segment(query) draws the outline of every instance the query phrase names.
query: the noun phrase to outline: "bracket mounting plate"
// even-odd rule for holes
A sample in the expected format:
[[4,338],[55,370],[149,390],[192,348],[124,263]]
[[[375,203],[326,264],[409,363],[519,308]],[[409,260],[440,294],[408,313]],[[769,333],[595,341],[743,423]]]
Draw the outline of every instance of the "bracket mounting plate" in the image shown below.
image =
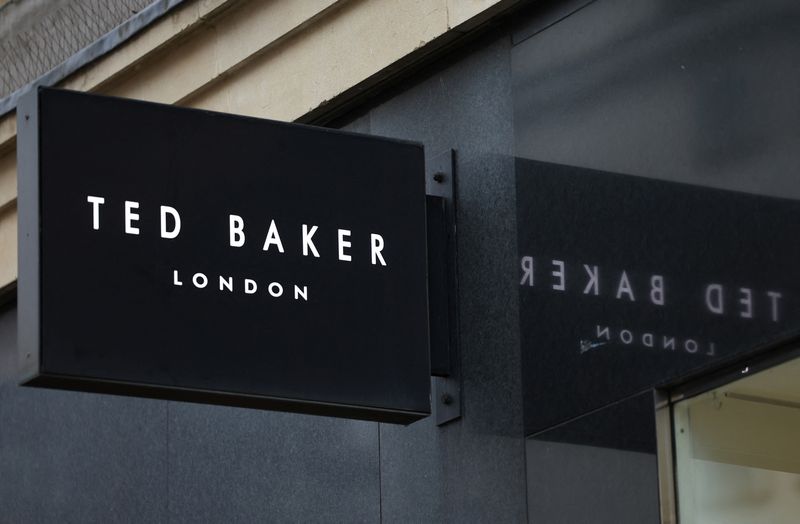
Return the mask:
[[461,417],[461,365],[458,344],[458,317],[457,312],[458,300],[455,186],[455,150],[449,150],[436,156],[426,166],[426,190],[428,197],[428,244],[431,351],[432,403],[437,425],[442,425]]

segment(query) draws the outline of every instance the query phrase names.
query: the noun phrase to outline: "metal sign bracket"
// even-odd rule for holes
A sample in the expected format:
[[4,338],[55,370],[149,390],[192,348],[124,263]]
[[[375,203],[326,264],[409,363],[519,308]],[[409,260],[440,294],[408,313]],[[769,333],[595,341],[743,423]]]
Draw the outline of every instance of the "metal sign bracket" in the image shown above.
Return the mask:
[[432,387],[432,408],[438,426],[443,425],[461,417],[461,365],[458,341],[458,291],[457,268],[455,177],[455,150],[449,150],[436,156],[426,166],[428,252],[428,276],[430,319],[430,340]]

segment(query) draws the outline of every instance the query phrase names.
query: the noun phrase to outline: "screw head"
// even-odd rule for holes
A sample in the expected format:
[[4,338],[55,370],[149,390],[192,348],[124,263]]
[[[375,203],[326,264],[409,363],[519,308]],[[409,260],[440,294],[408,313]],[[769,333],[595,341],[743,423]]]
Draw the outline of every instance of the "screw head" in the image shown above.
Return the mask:
[[438,183],[443,183],[446,177],[444,173],[435,173],[433,176],[434,181]]
[[451,405],[454,401],[453,397],[449,394],[448,393],[444,393],[441,398],[442,403],[445,405]]

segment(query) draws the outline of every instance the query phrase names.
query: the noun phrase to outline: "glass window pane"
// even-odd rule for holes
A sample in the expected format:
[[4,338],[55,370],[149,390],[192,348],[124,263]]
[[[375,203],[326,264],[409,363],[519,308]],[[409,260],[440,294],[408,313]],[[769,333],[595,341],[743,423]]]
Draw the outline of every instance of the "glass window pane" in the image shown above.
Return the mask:
[[675,404],[674,409],[675,452],[679,517],[682,524],[742,524],[747,523],[796,524],[800,513],[800,398],[800,358],[728,384],[708,392]]

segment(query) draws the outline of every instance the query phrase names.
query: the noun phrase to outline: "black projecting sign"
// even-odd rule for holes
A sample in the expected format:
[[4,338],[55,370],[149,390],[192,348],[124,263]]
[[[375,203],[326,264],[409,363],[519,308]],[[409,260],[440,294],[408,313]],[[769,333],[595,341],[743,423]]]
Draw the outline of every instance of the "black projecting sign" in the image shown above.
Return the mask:
[[527,435],[655,386],[668,383],[723,359],[743,354],[795,332],[800,326],[800,202],[517,159],[517,184],[520,311],[526,430]]
[[42,88],[19,107],[20,343],[27,384],[407,423],[430,413],[424,166],[423,149],[417,144],[297,125]]

